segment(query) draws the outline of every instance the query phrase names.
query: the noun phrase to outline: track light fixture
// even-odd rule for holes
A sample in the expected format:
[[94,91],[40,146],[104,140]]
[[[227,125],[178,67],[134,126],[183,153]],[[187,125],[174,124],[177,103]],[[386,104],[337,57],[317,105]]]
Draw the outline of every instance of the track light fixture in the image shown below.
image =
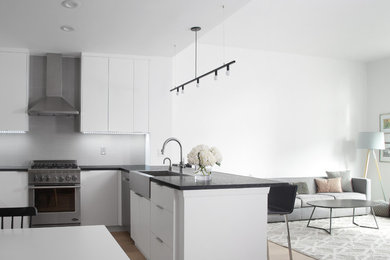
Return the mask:
[[196,85],[199,89],[200,85],[200,79],[214,73],[214,79],[217,80],[218,78],[218,71],[222,69],[226,68],[226,75],[229,76],[230,74],[230,65],[234,64],[236,61],[234,60],[227,63],[221,66],[210,71],[199,76],[197,74],[197,70],[198,62],[197,58],[198,50],[198,40],[197,33],[202,29],[199,27],[193,27],[192,26],[191,31],[195,32],[195,78],[175,87],[170,90],[170,92],[175,91],[176,89],[176,94],[179,95],[179,91],[181,87],[182,89],[182,93],[184,93],[184,86],[185,86],[193,82],[196,82]]

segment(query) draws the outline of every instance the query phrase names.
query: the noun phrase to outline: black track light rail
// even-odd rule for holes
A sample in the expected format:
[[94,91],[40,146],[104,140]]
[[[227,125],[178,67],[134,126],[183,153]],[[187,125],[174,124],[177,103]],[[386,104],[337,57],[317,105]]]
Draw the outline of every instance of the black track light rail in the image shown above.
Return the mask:
[[175,91],[179,91],[181,87],[183,89],[185,88],[183,87],[191,83],[196,81],[198,84],[200,79],[213,73],[216,74],[218,73],[218,71],[226,67],[229,72],[230,68],[230,65],[234,64],[236,61],[234,60],[221,66],[206,73],[202,74],[202,75],[195,78],[186,82],[183,84],[179,85],[174,88],[171,89],[170,92]]

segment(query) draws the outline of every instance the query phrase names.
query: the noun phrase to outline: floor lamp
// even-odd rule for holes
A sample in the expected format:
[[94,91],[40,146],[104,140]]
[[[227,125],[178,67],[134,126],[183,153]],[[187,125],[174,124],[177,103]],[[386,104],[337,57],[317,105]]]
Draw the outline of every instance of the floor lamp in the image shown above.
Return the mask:
[[383,186],[382,181],[381,175],[377,158],[374,150],[384,150],[385,148],[384,133],[382,132],[360,132],[358,136],[358,148],[361,149],[367,149],[367,154],[364,172],[364,178],[367,178],[367,175],[370,158],[371,152],[373,156],[375,161],[375,162],[382,191],[383,196],[385,201],[387,201]]

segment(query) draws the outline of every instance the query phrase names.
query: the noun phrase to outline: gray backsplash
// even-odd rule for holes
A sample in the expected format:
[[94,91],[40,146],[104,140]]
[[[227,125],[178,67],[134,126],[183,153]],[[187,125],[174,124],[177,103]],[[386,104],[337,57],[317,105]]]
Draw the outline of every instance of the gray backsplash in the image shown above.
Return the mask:
[[[0,166],[21,166],[28,165],[31,160],[38,159],[77,159],[80,165],[129,164],[144,164],[145,160],[145,135],[93,135],[81,134],[79,131],[79,117],[61,117],[29,116],[30,121],[29,123],[30,131],[26,134],[4,134],[0,135]],[[76,58],[63,58],[63,96],[79,110],[80,104],[80,59]],[[36,101],[43,96],[45,92],[46,64],[46,57],[36,56],[30,56],[30,104]],[[106,147],[106,155],[100,155],[100,147]]]

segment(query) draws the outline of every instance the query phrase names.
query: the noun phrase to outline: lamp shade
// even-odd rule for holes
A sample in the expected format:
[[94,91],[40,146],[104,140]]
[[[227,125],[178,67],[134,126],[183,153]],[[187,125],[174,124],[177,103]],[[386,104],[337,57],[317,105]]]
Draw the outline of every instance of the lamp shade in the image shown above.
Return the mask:
[[358,140],[357,147],[360,149],[370,149],[383,150],[385,149],[385,145],[384,134],[383,132],[360,132],[358,136]]

